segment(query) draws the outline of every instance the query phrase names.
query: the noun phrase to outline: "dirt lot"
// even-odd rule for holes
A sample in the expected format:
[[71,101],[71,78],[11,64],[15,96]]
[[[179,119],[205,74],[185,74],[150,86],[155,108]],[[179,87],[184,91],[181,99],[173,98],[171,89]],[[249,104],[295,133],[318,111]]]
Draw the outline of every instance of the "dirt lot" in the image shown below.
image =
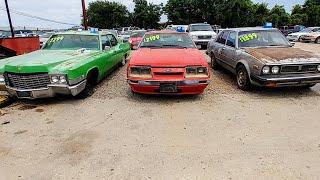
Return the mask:
[[[220,179],[320,179],[320,85],[307,89],[292,88],[267,90],[256,88],[250,92],[243,92],[237,89],[234,77],[225,71],[213,72],[213,81],[203,95],[190,97],[169,97],[132,95],[125,80],[125,67],[111,75],[97,87],[93,97],[83,100],[77,100],[70,98],[17,102],[0,111],[0,179],[27,179],[36,180],[61,179]],[[295,46],[315,52],[320,52],[320,46],[315,44],[297,44]]]

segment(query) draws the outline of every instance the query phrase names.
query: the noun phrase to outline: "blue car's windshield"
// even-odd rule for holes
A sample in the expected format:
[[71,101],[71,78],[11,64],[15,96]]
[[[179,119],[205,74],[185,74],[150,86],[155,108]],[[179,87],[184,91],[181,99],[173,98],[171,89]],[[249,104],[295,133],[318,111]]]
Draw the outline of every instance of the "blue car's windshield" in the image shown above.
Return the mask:
[[75,50],[84,48],[90,50],[99,50],[100,48],[100,44],[99,37],[95,35],[88,35],[68,34],[57,34],[59,35],[54,35],[48,40],[43,49],[54,50]]

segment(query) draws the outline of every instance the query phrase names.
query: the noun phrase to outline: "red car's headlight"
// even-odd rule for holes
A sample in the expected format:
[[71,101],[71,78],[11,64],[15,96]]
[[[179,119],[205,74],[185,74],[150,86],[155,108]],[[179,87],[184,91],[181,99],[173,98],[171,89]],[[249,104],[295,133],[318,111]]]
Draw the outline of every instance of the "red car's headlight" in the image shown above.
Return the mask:
[[131,77],[142,78],[152,78],[151,69],[150,67],[131,67],[130,70],[129,76]]
[[187,67],[186,70],[186,78],[204,78],[209,77],[208,70],[208,68],[206,67]]

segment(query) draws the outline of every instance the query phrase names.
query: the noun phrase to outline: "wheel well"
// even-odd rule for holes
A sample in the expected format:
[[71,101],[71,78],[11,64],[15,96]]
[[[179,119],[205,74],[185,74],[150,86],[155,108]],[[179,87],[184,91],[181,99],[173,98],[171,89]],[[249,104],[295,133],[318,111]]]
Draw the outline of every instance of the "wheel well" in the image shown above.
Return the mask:
[[236,71],[241,65],[245,67],[245,65],[243,63],[239,62],[238,62],[236,66]]
[[87,80],[89,83],[96,84],[98,83],[99,72],[98,68],[94,68],[90,70],[87,74]]

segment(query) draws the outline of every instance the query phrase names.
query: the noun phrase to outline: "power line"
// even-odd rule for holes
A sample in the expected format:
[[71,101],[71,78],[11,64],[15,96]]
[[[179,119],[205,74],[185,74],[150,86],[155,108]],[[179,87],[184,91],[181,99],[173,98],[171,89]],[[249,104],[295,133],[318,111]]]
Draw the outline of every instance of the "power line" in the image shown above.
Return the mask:
[[[15,14],[31,18],[40,20],[54,23],[68,25],[76,26],[80,24],[75,24],[63,22],[49,19],[33,15],[19,11],[15,10],[11,8],[10,7],[10,12]],[[5,8],[0,6],[0,10],[5,11],[7,10]]]

